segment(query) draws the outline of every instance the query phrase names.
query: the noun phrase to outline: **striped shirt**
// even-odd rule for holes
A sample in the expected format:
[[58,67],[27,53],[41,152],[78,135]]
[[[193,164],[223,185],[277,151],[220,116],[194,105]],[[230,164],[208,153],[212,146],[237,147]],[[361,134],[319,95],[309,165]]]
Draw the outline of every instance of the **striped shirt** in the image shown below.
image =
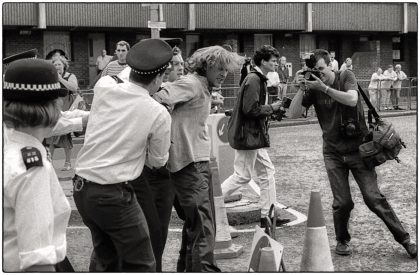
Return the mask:
[[116,60],[109,63],[108,64],[102,72],[101,75],[101,77],[108,75],[112,76],[117,75],[125,68],[128,66],[126,63],[122,64],[117,61],[119,60]]

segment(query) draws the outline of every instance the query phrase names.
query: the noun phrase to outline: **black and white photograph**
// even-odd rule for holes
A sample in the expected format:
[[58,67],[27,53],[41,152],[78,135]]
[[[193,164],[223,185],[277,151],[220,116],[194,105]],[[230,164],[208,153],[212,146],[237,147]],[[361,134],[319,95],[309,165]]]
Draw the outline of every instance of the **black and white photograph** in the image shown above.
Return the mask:
[[108,1],[96,2],[2,2],[2,229],[2,271],[6,273],[160,272],[289,273],[418,273],[418,208],[418,2],[275,1],[175,2]]

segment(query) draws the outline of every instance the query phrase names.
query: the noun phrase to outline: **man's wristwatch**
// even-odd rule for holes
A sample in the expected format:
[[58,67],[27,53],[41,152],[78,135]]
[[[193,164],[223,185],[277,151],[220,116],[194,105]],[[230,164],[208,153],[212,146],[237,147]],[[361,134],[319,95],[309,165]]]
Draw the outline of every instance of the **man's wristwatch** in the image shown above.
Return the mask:
[[328,95],[329,86],[326,86],[325,91],[324,89],[324,93]]

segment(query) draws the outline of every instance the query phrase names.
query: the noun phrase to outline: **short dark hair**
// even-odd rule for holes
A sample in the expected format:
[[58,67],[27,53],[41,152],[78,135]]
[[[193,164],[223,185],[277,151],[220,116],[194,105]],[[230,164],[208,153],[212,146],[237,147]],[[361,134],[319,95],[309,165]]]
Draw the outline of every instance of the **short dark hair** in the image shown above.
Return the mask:
[[60,109],[58,102],[58,99],[53,100],[35,103],[33,102],[23,102],[3,100],[3,116],[5,124],[10,128],[27,127],[51,127],[51,128],[55,126],[61,114]]
[[129,79],[142,84],[147,85],[151,83],[158,75],[162,75],[164,74],[166,70],[163,70],[157,73],[153,74],[139,74],[131,70],[130,72]]
[[253,60],[256,66],[260,66],[262,61],[262,60],[269,61],[272,56],[274,56],[279,59],[280,55],[277,49],[269,45],[264,45],[256,51],[253,57]]
[[126,46],[127,51],[131,50],[130,49],[130,44],[127,42],[122,40],[122,41],[117,42],[116,45],[116,46],[120,45],[118,46]]
[[[315,66],[317,61],[323,58],[327,66],[329,65],[331,61],[329,52],[323,49],[317,49],[313,51],[313,58],[315,61],[314,67]],[[308,64],[308,67],[312,68],[314,68],[312,67],[310,67]]]

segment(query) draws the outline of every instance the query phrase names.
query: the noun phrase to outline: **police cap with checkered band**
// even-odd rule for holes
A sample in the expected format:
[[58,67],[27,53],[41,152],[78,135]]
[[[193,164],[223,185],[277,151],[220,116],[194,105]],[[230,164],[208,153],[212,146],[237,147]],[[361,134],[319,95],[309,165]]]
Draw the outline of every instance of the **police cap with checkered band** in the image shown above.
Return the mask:
[[58,79],[58,74],[56,69],[51,62],[39,59],[21,59],[11,62],[7,67],[3,79],[3,96],[4,100],[30,102],[35,102],[52,100],[61,97],[68,95],[68,89],[62,88]]
[[127,64],[131,67],[133,72],[142,75],[154,75],[165,70],[168,67],[169,63],[173,56],[172,49],[170,45],[164,41],[160,39],[144,39],[139,42],[132,47],[128,53],[126,58]]

